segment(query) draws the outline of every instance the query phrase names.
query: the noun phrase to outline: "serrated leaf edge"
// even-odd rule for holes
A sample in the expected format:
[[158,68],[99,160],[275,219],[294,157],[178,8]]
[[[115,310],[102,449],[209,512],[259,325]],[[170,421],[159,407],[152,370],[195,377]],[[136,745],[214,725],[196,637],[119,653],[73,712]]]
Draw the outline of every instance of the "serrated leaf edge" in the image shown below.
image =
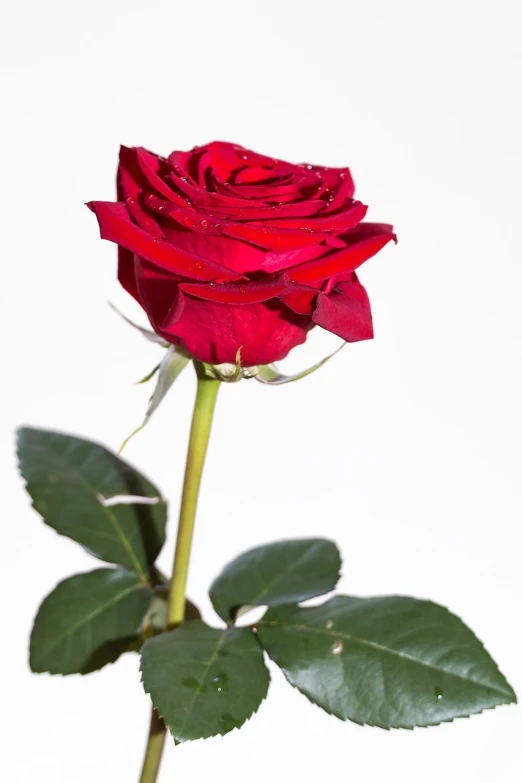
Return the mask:
[[[136,472],[142,474],[127,463],[118,455],[114,455],[110,450],[100,443],[59,431],[41,430],[37,427],[21,426],[16,429],[16,439],[17,463],[18,471],[22,479],[24,487],[31,501],[31,506],[45,524],[53,530],[56,534],[73,541],[84,549],[87,548],[70,536],[57,530],[37,508],[29,488],[29,483],[24,476],[23,467],[23,459],[20,453],[20,440],[24,430],[34,430],[52,434],[57,434],[82,440],[103,450],[112,457],[119,459]],[[100,506],[108,517],[123,547],[127,552],[134,565],[134,571],[145,586],[148,582],[148,575],[139,562],[122,528],[110,507],[100,502],[99,494],[94,487],[85,480],[80,472],[75,469],[74,471],[79,478],[81,484],[93,494]],[[166,507],[166,501],[159,492],[155,497],[159,503],[163,503]],[[124,567],[113,561],[106,561],[96,555],[92,555],[105,562],[110,562],[117,566]],[[143,476],[145,480],[152,484],[147,477]]]
[[[218,731],[212,734],[196,738],[179,739],[175,734],[164,716],[155,705],[150,692],[146,687],[143,679],[142,658],[140,654],[140,680],[146,694],[150,697],[152,705],[160,717],[164,722],[168,730],[177,744],[183,744],[186,742],[192,742],[226,736],[234,731],[242,729],[257,713],[267,698],[271,682],[271,675],[265,660],[264,663],[268,678],[266,692],[259,702],[257,706],[243,722],[240,726],[236,726],[228,731]],[[263,654],[266,652],[260,644],[256,634],[250,629],[245,630],[250,630],[260,647]],[[213,661],[221,643],[221,639],[212,660]],[[148,643],[154,640],[150,639],[143,645],[142,650]],[[216,629],[226,633],[227,629]],[[187,621],[189,622],[202,622],[198,620]]]
[[[446,723],[452,723],[456,720],[469,718],[500,707],[518,703],[518,697],[483,642],[472,630],[475,638],[494,665],[498,673],[504,681],[509,691],[504,691],[468,678],[460,676],[439,667],[422,664],[459,678],[475,684],[507,697],[505,701],[501,701],[497,704],[485,707],[438,721],[421,724],[405,724],[389,726],[383,724],[358,721],[354,718],[346,717],[329,710],[316,702],[303,690],[296,685],[283,667],[279,665],[263,645],[260,637],[255,633],[260,645],[271,661],[280,669],[288,683],[301,694],[313,705],[344,722],[351,722],[362,727],[366,726],[383,729],[387,731],[396,730],[410,730],[434,727]],[[427,599],[415,599],[444,610],[457,619],[470,630],[462,618],[443,605]],[[343,638],[356,639],[360,642],[366,642],[357,637],[332,631],[329,635],[336,639]],[[306,626],[293,626],[300,627],[306,630],[315,630],[319,633],[329,633],[320,629],[311,629]],[[378,644],[368,643],[369,645],[384,650],[388,649]],[[278,625],[275,623],[267,623],[262,620],[256,625]],[[397,653],[401,657],[406,658],[418,663],[415,659],[403,654]],[[411,596],[396,595],[398,597],[411,598]],[[301,608],[297,603],[294,608]],[[391,653],[394,651],[386,650]]]

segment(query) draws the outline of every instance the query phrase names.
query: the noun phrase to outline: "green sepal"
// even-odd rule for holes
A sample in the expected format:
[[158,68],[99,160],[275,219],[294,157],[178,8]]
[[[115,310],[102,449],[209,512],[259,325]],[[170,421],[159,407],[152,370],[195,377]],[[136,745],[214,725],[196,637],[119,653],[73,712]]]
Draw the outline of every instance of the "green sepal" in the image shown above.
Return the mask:
[[144,420],[123,442],[118,452],[121,453],[132,437],[142,430],[148,423],[150,419],[162,402],[170,389],[190,360],[190,358],[177,347],[170,344],[159,366],[153,370],[151,374],[140,381],[140,383],[146,382],[149,378],[157,375],[156,385],[149,401]]
[[251,372],[249,376],[264,384],[271,385],[281,385],[302,379],[319,369],[339,352],[347,343],[342,343],[336,350],[321,360],[305,370],[292,374],[285,374],[281,372],[276,364],[259,365],[255,368],[251,368]]

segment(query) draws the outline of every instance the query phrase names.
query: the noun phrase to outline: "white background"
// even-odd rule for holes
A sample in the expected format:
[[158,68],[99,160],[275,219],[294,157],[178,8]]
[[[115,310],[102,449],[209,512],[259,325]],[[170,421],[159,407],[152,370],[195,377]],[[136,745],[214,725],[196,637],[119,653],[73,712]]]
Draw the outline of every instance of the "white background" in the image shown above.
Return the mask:
[[[118,144],[143,145],[163,154],[216,139],[229,140],[287,160],[352,166],[360,198],[370,204],[370,219],[395,223],[400,240],[366,264],[361,274],[372,301],[377,339],[347,348],[321,372],[297,384],[271,390],[252,381],[222,388],[204,483],[188,591],[215,623],[205,591],[222,564],[241,550],[275,538],[324,535],[337,539],[344,553],[342,591],[363,595],[395,592],[434,598],[466,619],[522,694],[520,527],[521,497],[520,263],[521,175],[519,101],[521,20],[514,0],[440,0],[204,2],[63,1],[9,3],[1,33],[2,354],[1,457],[2,493],[2,778],[11,783],[37,781],[131,783],[137,778],[148,721],[148,701],[139,682],[137,658],[129,656],[89,678],[32,676],[27,665],[27,638],[38,603],[60,578],[96,565],[78,546],[42,525],[30,507],[16,473],[12,445],[15,425],[25,423],[79,433],[116,448],[143,414],[148,390],[131,385],[158,361],[158,352],[108,310],[107,298],[144,323],[139,309],[115,282],[115,247],[99,241],[96,220],[82,204],[89,199],[111,199]],[[513,706],[430,730],[390,732],[344,724],[314,708],[275,671],[269,699],[244,729],[225,737],[168,749],[160,781],[204,779],[238,781],[291,780],[514,783],[522,771],[522,710]],[[129,445],[126,456],[155,480],[171,500],[172,525],[160,564],[169,570],[194,382],[188,370],[148,428]],[[337,342],[317,330],[290,362],[301,367]]]

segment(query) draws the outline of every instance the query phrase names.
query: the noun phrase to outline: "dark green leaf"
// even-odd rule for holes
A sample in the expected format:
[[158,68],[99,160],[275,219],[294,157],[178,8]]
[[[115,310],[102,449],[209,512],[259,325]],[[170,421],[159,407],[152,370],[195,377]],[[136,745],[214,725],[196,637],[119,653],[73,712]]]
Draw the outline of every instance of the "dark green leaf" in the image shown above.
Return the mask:
[[283,670],[289,682],[300,690],[313,702],[340,718],[384,728],[406,728],[435,725],[516,700],[515,694],[481,643],[460,619],[441,606],[412,598],[395,596],[362,599],[339,596],[318,607],[302,608],[290,606],[269,610],[258,627],[259,640],[272,658]]
[[197,619],[184,624],[177,629],[149,640],[142,649],[142,677],[145,690],[150,694],[154,705],[177,741],[184,741],[224,734],[241,725],[255,712],[266,695],[269,683],[269,674],[263,659],[263,654],[252,632],[246,628],[233,628],[228,630],[212,629]]
[[55,674],[87,673],[114,661],[124,652],[134,646],[152,597],[152,590],[142,584],[136,574],[117,569],[105,568],[71,577],[61,582],[44,600],[35,619],[30,645],[30,664],[33,672],[47,672]]
[[240,606],[274,605],[299,602],[331,591],[338,582],[341,563],[339,552],[335,544],[327,539],[298,539],[277,542],[257,547],[242,554],[228,564],[211,586],[210,595],[215,611],[228,623]]
[[[137,572],[144,580],[165,539],[166,505],[157,488],[133,468],[100,445],[87,440],[60,433],[30,428],[20,428],[18,435],[18,449],[20,468],[35,508],[42,516],[45,522],[59,533],[75,540],[100,559],[121,565]],[[127,502],[127,496],[137,497],[137,502]]]

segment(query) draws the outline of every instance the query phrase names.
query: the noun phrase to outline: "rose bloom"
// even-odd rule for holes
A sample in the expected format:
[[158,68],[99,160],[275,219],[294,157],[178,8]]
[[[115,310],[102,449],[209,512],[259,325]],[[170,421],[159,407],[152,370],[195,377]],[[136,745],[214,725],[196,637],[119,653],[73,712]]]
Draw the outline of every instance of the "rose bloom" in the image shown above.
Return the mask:
[[180,345],[196,359],[213,364],[235,363],[239,348],[242,364],[247,367],[281,360],[295,346],[305,341],[308,330],[318,325],[352,343],[374,337],[369,299],[354,271],[395,237],[391,225],[363,222],[368,207],[354,199],[354,184],[348,168],[328,168],[307,164],[295,165],[262,155],[232,143],[214,142],[187,152],[174,151],[167,159],[142,148],[121,148],[117,180],[117,202],[94,201],[88,204],[98,220],[102,237],[119,245],[118,278],[122,285],[142,305],[155,331],[170,343]]

